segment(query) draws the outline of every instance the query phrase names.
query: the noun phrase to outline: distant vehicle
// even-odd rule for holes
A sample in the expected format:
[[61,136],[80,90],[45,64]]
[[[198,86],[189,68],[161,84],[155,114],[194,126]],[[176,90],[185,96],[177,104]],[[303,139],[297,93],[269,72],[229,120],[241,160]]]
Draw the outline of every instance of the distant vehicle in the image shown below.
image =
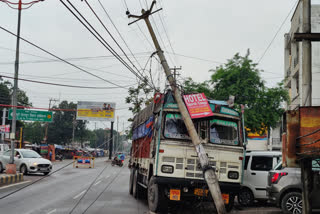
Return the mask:
[[245,159],[244,171],[244,175],[242,187],[238,195],[239,203],[243,206],[249,206],[253,204],[254,200],[268,200],[267,192],[266,190],[268,183],[268,172],[275,167],[281,158],[282,153],[275,151],[247,151]]
[[[302,213],[302,197],[301,168],[296,168],[282,167],[282,162],[279,162],[275,168],[269,172],[268,179],[268,185],[267,189],[270,201],[274,202],[276,205],[282,209],[283,213],[291,213],[293,214],[298,213]],[[312,202],[311,203],[313,209],[319,209],[320,207],[320,159],[314,160],[312,164],[313,166],[312,170],[314,174],[314,180],[313,189],[311,193]]]
[[5,151],[9,150],[9,146],[6,144],[0,144],[0,155],[2,155]]
[[[52,169],[52,165],[51,161],[48,160],[43,158],[36,152],[32,150],[26,149],[15,149],[15,154],[14,161],[16,165],[17,170],[24,174],[33,173],[42,173],[45,175],[49,174]],[[8,164],[10,160],[11,150],[7,150],[3,155],[0,155],[0,172],[4,171],[4,167]]]

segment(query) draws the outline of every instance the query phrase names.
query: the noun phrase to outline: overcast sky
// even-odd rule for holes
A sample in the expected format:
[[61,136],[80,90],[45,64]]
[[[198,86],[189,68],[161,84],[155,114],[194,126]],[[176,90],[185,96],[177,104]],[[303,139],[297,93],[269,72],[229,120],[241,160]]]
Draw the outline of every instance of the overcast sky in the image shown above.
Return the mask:
[[[214,68],[228,59],[232,58],[235,53],[240,52],[243,56],[250,48],[251,58],[256,62],[260,59],[269,44],[285,19],[286,21],[258,66],[266,72],[261,75],[269,87],[274,86],[283,79],[284,73],[283,47],[284,33],[289,31],[292,9],[297,1],[293,0],[270,0],[266,1],[258,0],[185,0],[181,1],[162,0],[157,2],[157,8],[163,7],[163,11],[153,15],[151,19],[159,40],[165,52],[170,66],[182,67],[181,78],[191,77],[196,81],[208,80],[210,76],[208,70]],[[87,70],[116,84],[124,86],[136,84],[136,78],[129,70],[111,55],[109,51],[97,41],[63,5],[59,0],[47,0],[36,4],[29,9],[22,11],[21,36],[62,58],[96,57],[69,61],[75,64],[83,66]],[[43,62],[44,58],[54,59],[51,56],[21,41],[19,78],[29,79],[63,84],[102,87],[111,87],[112,85],[61,62]],[[19,87],[26,91],[34,107],[48,107],[50,98],[72,101],[92,101],[115,102],[118,109],[116,113],[119,118],[119,130],[130,124],[126,121],[132,114],[126,109],[129,105],[125,103],[127,89],[83,89],[52,86],[19,81]],[[155,50],[151,43],[150,36],[143,21],[127,26],[130,21],[125,14],[127,5],[131,14],[140,14],[141,6],[146,7],[146,0],[100,0],[140,65],[144,67],[150,55]],[[13,76],[16,38],[0,29],[0,74],[9,76]],[[121,54],[119,50],[84,2],[71,0],[74,5],[82,14],[101,34],[116,51]],[[16,34],[17,22],[17,12],[0,1],[0,25]],[[130,53],[99,4],[97,0],[89,2],[108,29],[130,57]],[[157,61],[152,58],[152,76],[156,85],[164,86],[164,78]],[[109,123],[96,122],[98,128],[108,127]],[[140,68],[136,60],[132,59],[136,66]],[[150,60],[145,68],[150,69]],[[148,0],[149,6],[152,1]]]

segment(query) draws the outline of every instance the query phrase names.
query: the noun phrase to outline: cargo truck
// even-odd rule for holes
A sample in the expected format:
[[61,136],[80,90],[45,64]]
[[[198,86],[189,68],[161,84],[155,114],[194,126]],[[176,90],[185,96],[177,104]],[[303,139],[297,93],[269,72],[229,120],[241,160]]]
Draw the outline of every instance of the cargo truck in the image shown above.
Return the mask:
[[[131,155],[129,163],[130,172],[129,185],[129,192],[137,199],[147,192],[147,197],[149,209],[154,212],[160,211],[164,211],[167,207],[169,201],[181,201],[212,200],[211,196],[203,176],[204,169],[201,168],[197,154],[191,141],[174,98],[171,91],[168,91],[164,94],[156,94],[153,103],[148,106],[135,116],[132,125],[132,142]],[[243,155],[244,153],[241,114],[232,108],[228,107],[225,102],[217,102],[208,100],[210,108],[214,115],[193,120],[195,126],[199,136],[206,151],[209,161],[209,167],[214,168],[218,177],[223,199],[225,203],[227,210],[231,210],[234,202],[234,196],[239,192],[243,171]]]

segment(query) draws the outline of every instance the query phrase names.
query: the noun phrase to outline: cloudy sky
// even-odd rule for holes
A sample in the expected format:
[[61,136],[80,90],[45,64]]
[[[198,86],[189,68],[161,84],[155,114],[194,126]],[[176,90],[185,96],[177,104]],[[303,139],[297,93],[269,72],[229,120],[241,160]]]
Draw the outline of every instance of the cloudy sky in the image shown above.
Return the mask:
[[[214,68],[239,52],[243,55],[250,49],[251,57],[257,63],[260,59],[259,68],[264,70],[262,77],[270,87],[274,86],[283,79],[284,70],[283,53],[283,35],[290,29],[290,20],[296,0],[225,0],[221,1],[213,0],[158,0],[156,9],[163,8],[163,10],[152,16],[151,20],[160,43],[166,54],[170,66],[182,67],[180,79],[191,77],[196,81],[203,81],[211,78],[208,70]],[[33,80],[70,85],[98,87],[114,87],[111,83],[123,86],[133,85],[137,83],[136,77],[122,64],[98,41],[82,25],[59,0],[46,0],[34,5],[29,9],[22,11],[21,36],[43,48],[108,81],[104,81],[88,74],[60,61],[54,61],[53,57],[22,41],[21,46],[19,77]],[[131,14],[140,14],[141,8],[151,4],[151,0],[100,0],[108,14],[106,14],[97,0],[89,1],[89,3],[119,44],[127,54],[138,69],[145,68],[149,71],[151,63],[151,72],[155,85],[163,87],[165,83],[162,71],[156,59],[149,60],[150,56],[155,50],[151,42],[150,36],[143,21],[127,26],[130,21],[125,14],[127,7]],[[91,89],[63,87],[19,81],[19,87],[27,92],[34,107],[48,107],[50,98],[72,101],[101,101],[116,102],[119,119],[119,130],[128,125],[127,120],[131,115],[125,103],[127,92],[126,88],[108,89]],[[16,38],[0,29],[0,75],[13,76],[14,72],[14,65]],[[76,0],[69,0],[118,53],[126,60],[122,53],[88,7],[84,1]],[[17,12],[0,1],[0,26],[16,33],[17,23]],[[109,123],[98,122],[97,127],[108,127]],[[121,38],[108,17],[109,16],[126,43]],[[274,39],[264,56],[263,54],[274,37]],[[70,7],[66,0],[63,1]],[[134,59],[130,52],[134,53]]]

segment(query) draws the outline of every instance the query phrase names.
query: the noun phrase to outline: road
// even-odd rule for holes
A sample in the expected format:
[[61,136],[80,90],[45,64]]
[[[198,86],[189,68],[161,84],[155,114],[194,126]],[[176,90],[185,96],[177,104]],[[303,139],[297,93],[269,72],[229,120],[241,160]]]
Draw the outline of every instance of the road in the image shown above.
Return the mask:
[[[72,212],[74,214],[86,213],[103,214],[107,213],[114,214],[149,214],[147,202],[145,199],[139,200],[134,199],[128,192],[128,185],[129,171],[127,167],[123,167],[111,166],[110,162],[106,162],[106,158],[97,158],[94,169],[82,168],[73,168],[72,164],[46,177],[42,175],[30,175],[25,177],[25,183],[14,185],[7,187],[0,187],[0,198],[8,194],[25,187],[25,188],[7,197],[0,200],[1,213],[12,214],[17,214],[21,213],[28,214],[67,214]],[[169,213],[173,214],[204,213],[214,213],[211,204],[201,204],[197,205],[185,204],[179,203],[169,208]],[[271,207],[252,207],[248,209],[244,209],[237,207],[231,213],[281,213],[279,209]],[[72,162],[71,159],[54,163],[54,172]],[[86,192],[91,183],[91,188]]]

